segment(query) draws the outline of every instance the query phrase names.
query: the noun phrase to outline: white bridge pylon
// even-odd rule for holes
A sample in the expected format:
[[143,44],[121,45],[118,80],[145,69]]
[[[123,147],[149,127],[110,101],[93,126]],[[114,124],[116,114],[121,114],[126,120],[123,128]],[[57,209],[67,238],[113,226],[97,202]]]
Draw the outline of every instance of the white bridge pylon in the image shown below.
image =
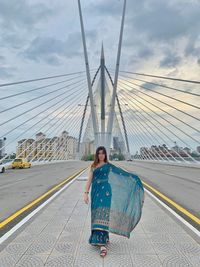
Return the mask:
[[[123,35],[124,23],[126,7],[126,0],[124,0],[123,10],[119,40],[118,48],[114,81],[111,85],[112,90],[111,94],[109,91],[109,87],[106,83],[105,74],[105,60],[104,56],[103,45],[102,48],[100,70],[101,70],[100,77],[100,81],[98,85],[99,90],[95,91],[96,95],[94,101],[94,95],[93,95],[91,78],[88,58],[86,42],[82,13],[80,0],[78,0],[79,13],[81,29],[85,60],[87,79],[88,84],[89,96],[91,111],[91,115],[88,122],[83,140],[90,137],[87,135],[93,133],[94,139],[94,150],[100,145],[104,145],[106,148],[109,156],[112,138],[116,134],[117,137],[122,138],[122,136],[119,125],[116,115],[115,110],[115,101],[117,94],[117,87],[119,68],[120,62],[122,41]],[[98,109],[98,99],[101,99],[100,104]],[[118,133],[114,133],[114,129],[118,129]],[[98,113],[101,115],[98,121]],[[101,125],[101,131],[99,131],[99,125]],[[92,130],[91,127],[91,119],[92,121]]]
[[[102,130],[98,133],[98,137],[99,143],[101,145],[107,146],[106,142],[107,136],[106,127],[108,122],[108,118],[110,111],[111,96],[113,85],[112,81],[106,79],[105,65],[104,64],[105,62],[103,48],[102,46],[101,61],[101,65],[98,72],[100,72],[96,79],[96,81],[93,86],[93,93],[94,97],[95,111],[97,115],[97,123],[101,126],[100,130]],[[114,115],[112,135],[118,143],[120,145],[120,149],[123,154],[127,152],[124,139],[122,133],[117,115],[116,116],[116,111],[114,111]],[[93,140],[94,140],[94,135],[92,123],[92,116],[90,112],[85,131],[83,137],[83,144],[87,143]]]

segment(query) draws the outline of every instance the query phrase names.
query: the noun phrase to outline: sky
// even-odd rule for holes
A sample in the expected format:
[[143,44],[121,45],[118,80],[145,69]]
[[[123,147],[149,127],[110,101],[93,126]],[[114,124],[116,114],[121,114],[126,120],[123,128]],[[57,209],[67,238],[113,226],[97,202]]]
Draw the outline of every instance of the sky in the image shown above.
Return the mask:
[[[81,71],[85,69],[77,1],[63,0],[52,1],[30,0],[13,1],[0,0],[0,83],[10,82],[73,72]],[[195,80],[199,80],[200,64],[200,0],[171,0],[167,1],[161,0],[127,0],[127,5],[120,68],[122,70]],[[81,0],[83,16],[85,26],[90,68],[94,69],[98,68],[102,41],[103,41],[107,68],[112,71],[115,67],[119,32],[123,1],[113,0]],[[199,92],[199,88],[191,85],[167,83],[181,89],[190,91]],[[176,105],[198,117],[197,111],[181,104]],[[198,105],[197,98],[188,98],[178,93],[177,98],[190,100],[190,103]],[[189,134],[200,140],[199,135],[188,128]],[[178,114],[190,124],[194,123],[191,119]],[[183,136],[187,142],[191,142],[191,146],[195,148],[197,144]],[[0,101],[0,108],[4,109],[7,104],[5,100],[2,105]],[[17,92],[25,88],[23,85],[15,88]],[[135,135],[131,133],[133,147]],[[0,92],[1,95],[6,96],[5,90]],[[17,124],[10,124],[9,129]]]

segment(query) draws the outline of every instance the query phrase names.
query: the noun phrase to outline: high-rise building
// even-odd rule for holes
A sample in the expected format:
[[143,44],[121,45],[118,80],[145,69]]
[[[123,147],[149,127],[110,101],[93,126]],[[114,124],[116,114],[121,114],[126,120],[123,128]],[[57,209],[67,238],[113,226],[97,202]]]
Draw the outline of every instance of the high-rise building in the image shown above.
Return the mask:
[[119,137],[114,136],[113,139],[113,149],[117,151],[121,150],[120,149],[119,142]]
[[117,151],[117,153],[124,154],[125,154],[126,150],[124,141],[123,139],[119,140],[121,139],[117,136],[114,136],[113,139],[113,150]]
[[52,138],[47,138],[46,135],[41,132],[36,134],[36,140],[32,139],[23,139],[19,141],[18,140],[17,153],[16,157],[23,157],[28,159],[29,160],[60,160],[75,159],[75,157],[77,146],[77,139],[74,137],[68,135],[70,134],[66,131],[63,131],[59,137],[56,136]]
[[18,143],[16,153],[16,157],[25,158],[29,159],[33,158],[34,154],[34,141],[36,140],[32,139],[21,139]]
[[6,138],[5,137],[2,139],[0,139],[0,159],[4,157],[5,155],[5,144]]

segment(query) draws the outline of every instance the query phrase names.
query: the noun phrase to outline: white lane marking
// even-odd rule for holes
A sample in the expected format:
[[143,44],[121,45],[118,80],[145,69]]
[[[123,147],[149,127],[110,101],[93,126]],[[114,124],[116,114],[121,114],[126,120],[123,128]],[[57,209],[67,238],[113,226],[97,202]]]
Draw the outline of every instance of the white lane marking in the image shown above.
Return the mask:
[[87,180],[88,178],[88,176],[81,176],[75,179],[82,181],[83,180]]
[[16,231],[24,224],[29,220],[44,207],[51,201],[59,194],[75,181],[77,178],[78,177],[87,170],[84,169],[80,174],[75,177],[68,183],[53,195],[43,203],[39,206],[37,208],[24,218],[23,219],[0,238],[0,244],[1,244],[7,239]]
[[144,188],[146,192],[150,195],[158,202],[170,212],[178,219],[184,224],[191,230],[199,237],[200,237],[200,231],[199,231],[188,222],[184,219],[172,209],[169,207],[163,202],[155,196],[148,190],[145,188]]

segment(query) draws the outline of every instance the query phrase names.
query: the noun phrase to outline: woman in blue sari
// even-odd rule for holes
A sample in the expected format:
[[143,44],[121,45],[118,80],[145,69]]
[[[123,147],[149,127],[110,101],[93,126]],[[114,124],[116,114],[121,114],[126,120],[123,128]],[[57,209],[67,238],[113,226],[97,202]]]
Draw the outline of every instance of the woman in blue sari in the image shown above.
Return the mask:
[[141,217],[144,200],[144,189],[140,178],[134,173],[126,171],[108,162],[107,155],[105,147],[101,146],[97,148],[95,155],[95,159],[90,168],[89,176],[85,187],[84,198],[85,203],[89,204],[89,198],[88,196],[91,183],[91,234],[88,241],[91,245],[100,246],[100,256],[105,256],[107,252],[106,246],[109,241],[109,232],[130,238],[130,233],[138,223]]

